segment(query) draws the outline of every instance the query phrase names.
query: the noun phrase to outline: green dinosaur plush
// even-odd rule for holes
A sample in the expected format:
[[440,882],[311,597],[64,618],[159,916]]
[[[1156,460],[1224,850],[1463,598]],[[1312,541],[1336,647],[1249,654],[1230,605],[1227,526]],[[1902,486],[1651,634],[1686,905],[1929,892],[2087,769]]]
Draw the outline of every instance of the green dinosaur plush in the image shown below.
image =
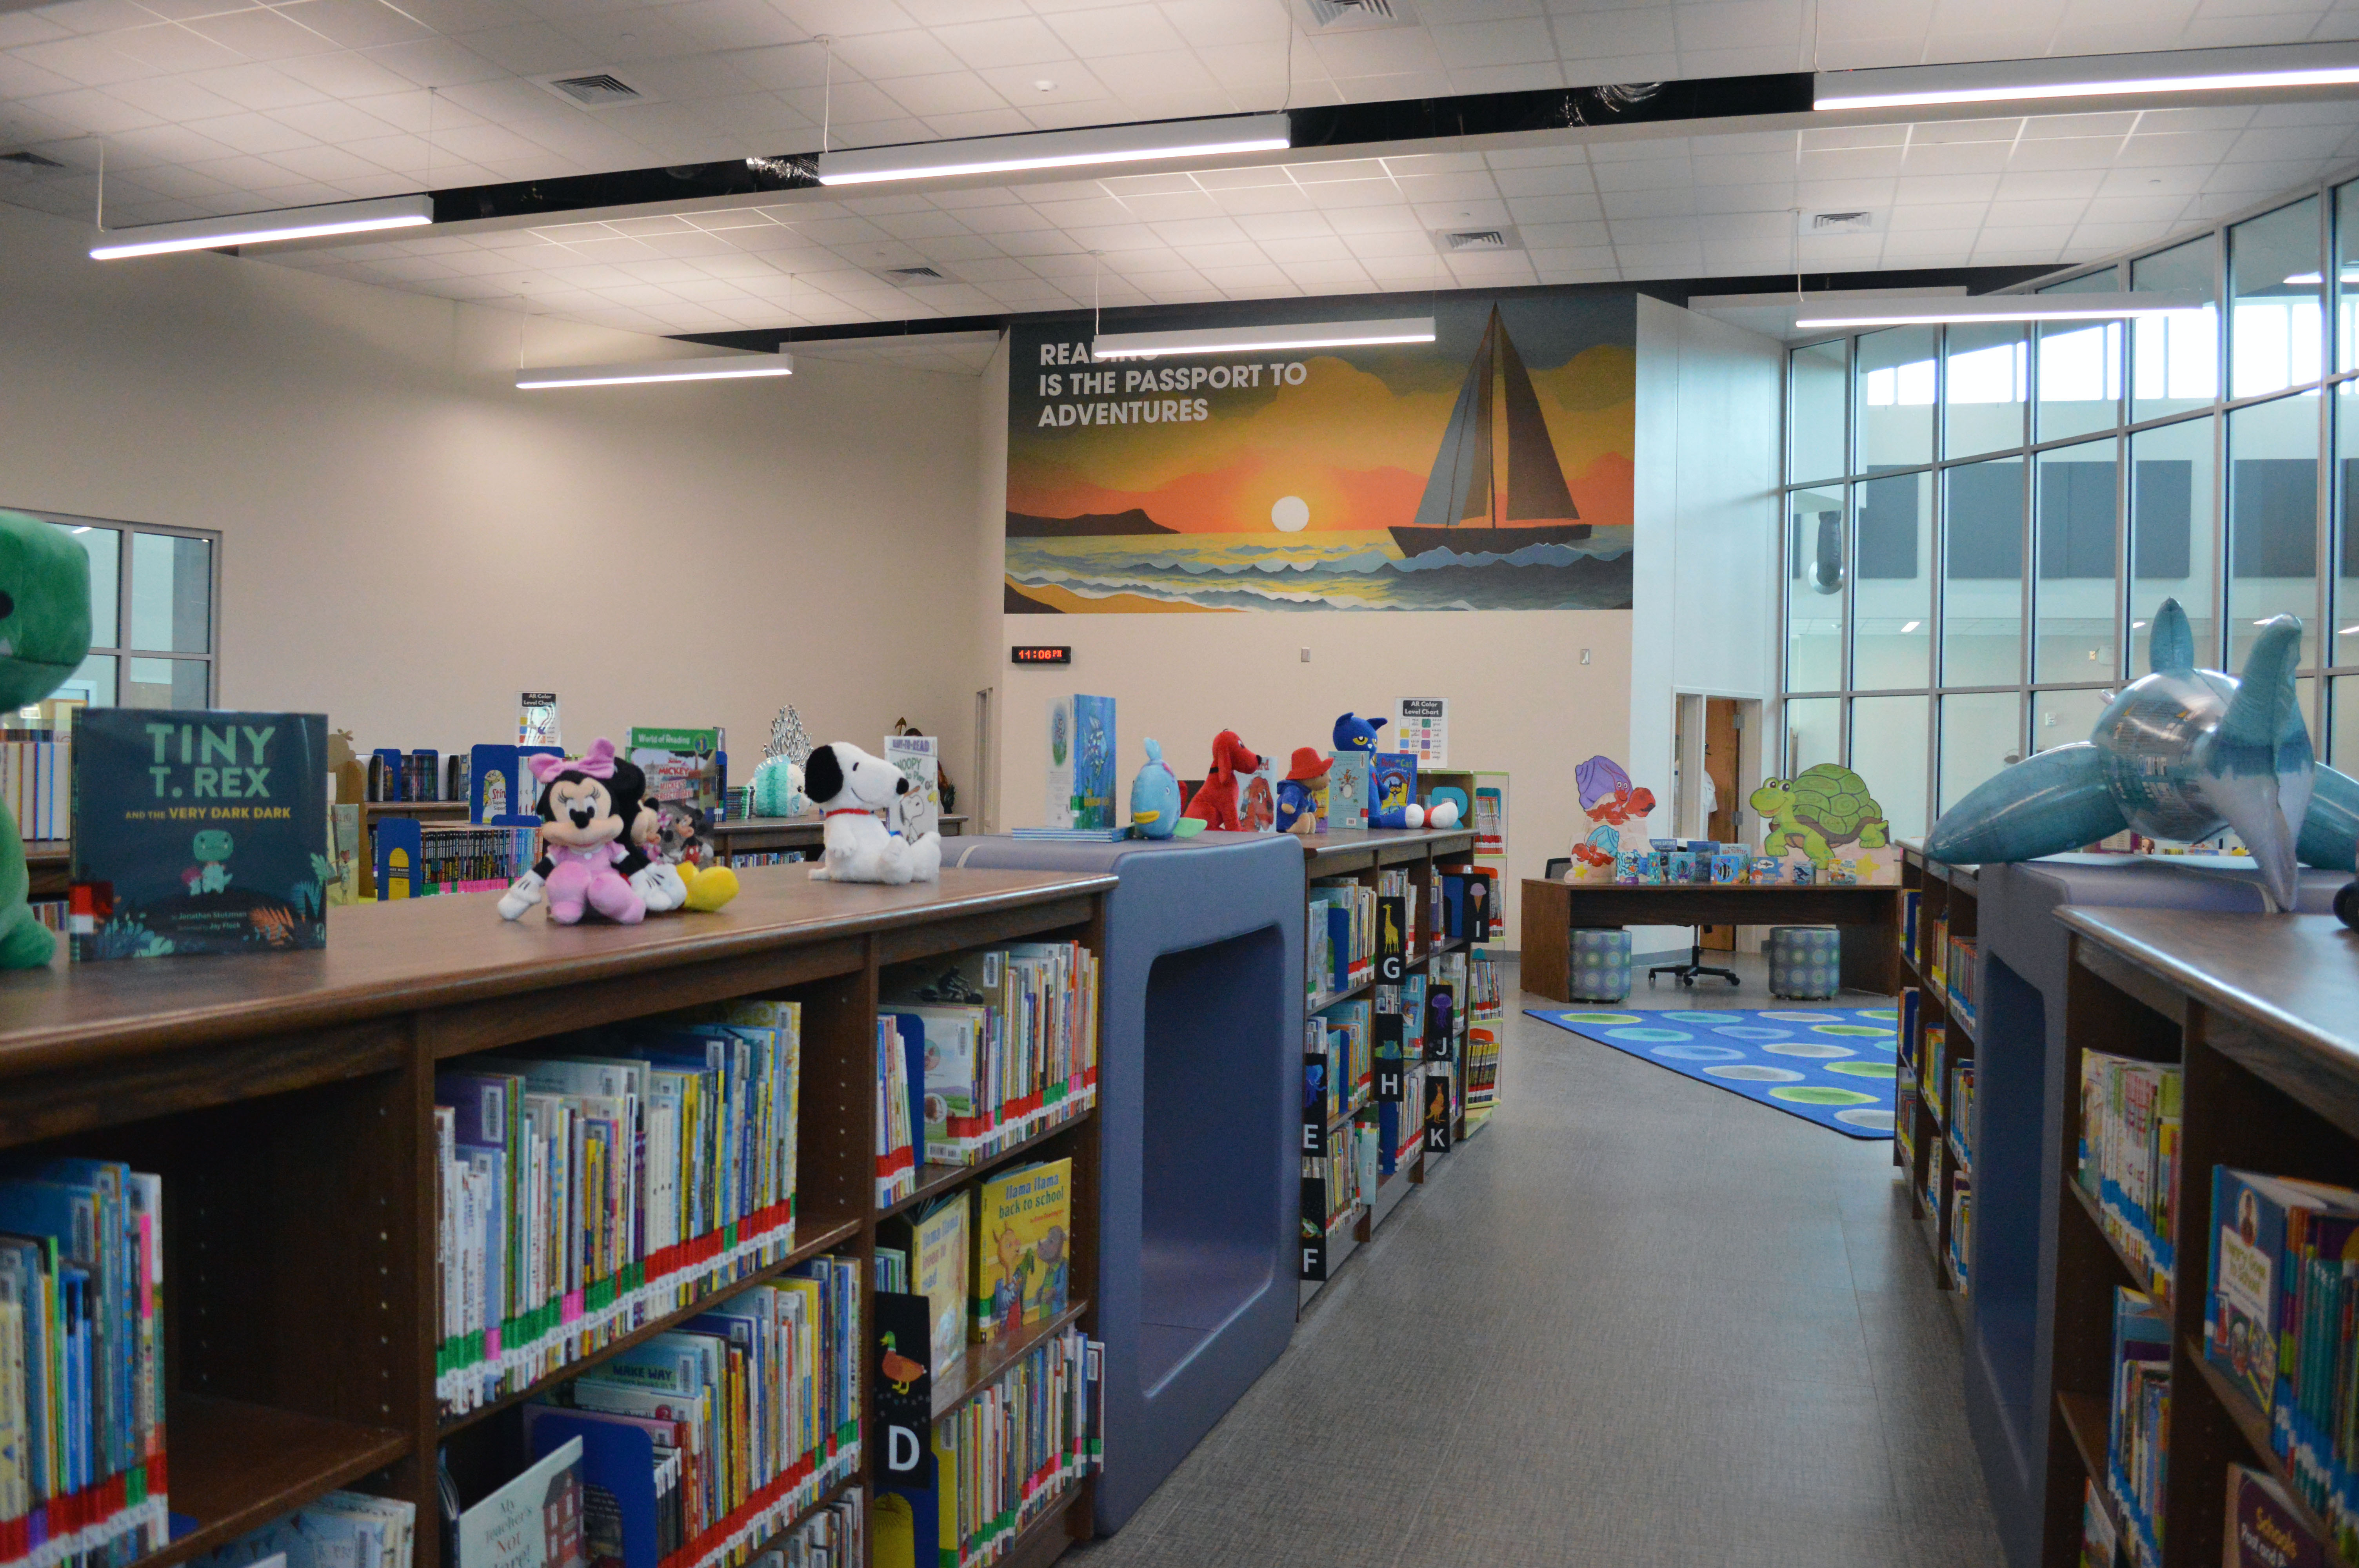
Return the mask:
[[[88,653],[91,639],[89,565],[86,552],[61,528],[21,514],[0,511],[0,709],[16,709],[49,696],[75,672]],[[19,829],[4,806],[0,808],[0,968],[35,968],[48,963],[54,949],[54,935],[34,917],[27,903],[29,882]]]

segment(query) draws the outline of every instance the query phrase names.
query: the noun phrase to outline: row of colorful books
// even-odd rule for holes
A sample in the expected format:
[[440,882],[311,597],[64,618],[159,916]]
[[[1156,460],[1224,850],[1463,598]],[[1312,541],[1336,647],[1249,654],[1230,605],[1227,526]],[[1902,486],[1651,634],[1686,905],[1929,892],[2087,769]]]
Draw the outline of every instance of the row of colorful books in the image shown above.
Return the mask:
[[[580,1455],[582,1485],[612,1512],[605,1527],[619,1538],[623,1561],[680,1568],[730,1568],[741,1564],[857,1464],[862,1412],[862,1285],[856,1259],[826,1255],[796,1265],[776,1281],[736,1292],[680,1325],[625,1350],[524,1408],[523,1429],[530,1457],[538,1463],[573,1446]],[[468,1563],[462,1518],[461,1568],[477,1568]]]
[[1978,943],[1971,937],[1949,936],[1941,976],[1951,1017],[1971,1030],[1976,1027],[1978,1016]]
[[932,1425],[935,1487],[931,1498],[940,1568],[978,1568],[1004,1558],[1026,1530],[1103,1460],[1101,1379],[1103,1349],[1077,1327],[1067,1329],[1026,1352],[999,1380]]
[[222,1547],[194,1560],[195,1568],[409,1568],[415,1557],[417,1510],[415,1503],[342,1489],[329,1493]]
[[58,1158],[0,1183],[0,1563],[126,1560],[166,1543],[164,1322],[162,1313],[163,1217],[161,1179],[113,1162]]
[[1470,1135],[1486,1122],[1497,1105],[1497,1084],[1501,1055],[1501,1033],[1497,1028],[1477,1024],[1468,1029],[1462,1065],[1462,1092],[1464,1131]]
[[941,964],[906,967],[886,976],[881,1018],[899,1032],[907,1087],[917,1108],[910,1119],[926,1163],[971,1164],[1071,1119],[1095,1101],[1100,1044],[1101,959],[1080,943],[1026,943],[962,954]]
[[[536,863],[537,832],[532,828],[382,822],[372,830],[388,838],[379,858],[385,863],[375,878],[379,901],[455,892],[503,891]],[[392,840],[406,834],[405,829],[418,833],[416,849]]]
[[777,1260],[793,1249],[801,1004],[745,1000],[506,1054],[454,1059],[436,1074],[436,1132],[440,1142],[438,1265],[442,1339],[436,1372],[444,1412],[460,1413],[538,1379],[699,1294]]
[[2215,1166],[2212,1178],[2212,1237],[2205,1317],[2205,1354],[2269,1419],[2272,1443],[2297,1497],[2325,1522],[2345,1560],[2359,1553],[2359,1192],[2319,1183]]
[[2096,1205],[2103,1228],[2119,1249],[2145,1272],[2149,1290],[2168,1295],[2174,1272],[2173,1238],[2179,1198],[2183,1075],[2180,1066],[2087,1051],[2082,1058],[2080,1127],[2076,1145],[2076,1180]]
[[1958,1291],[1964,1292],[1972,1289],[1972,1178],[1970,1170],[1962,1167],[1951,1174],[1950,1191],[1950,1219],[1947,1247],[1949,1265]]
[[1354,989],[1371,979],[1376,950],[1379,891],[1348,877],[1319,878],[1309,885],[1306,915],[1306,995],[1314,1007],[1325,998]]
[[1949,1084],[1946,1099],[1949,1111],[1946,1134],[1962,1172],[1971,1174],[1973,1164],[1973,1112],[1975,1075],[1974,1063],[1970,1060],[1951,1064],[1949,1067]]
[[58,839],[71,837],[71,742],[65,740],[0,740],[0,806],[5,806],[16,824],[21,837],[27,839]]
[[2124,1554],[2140,1568],[2160,1568],[2171,1390],[2169,1315],[2167,1304],[2144,1292],[2117,1288],[2114,1293],[2111,1396],[2108,1422],[2108,1487],[2121,1519]]

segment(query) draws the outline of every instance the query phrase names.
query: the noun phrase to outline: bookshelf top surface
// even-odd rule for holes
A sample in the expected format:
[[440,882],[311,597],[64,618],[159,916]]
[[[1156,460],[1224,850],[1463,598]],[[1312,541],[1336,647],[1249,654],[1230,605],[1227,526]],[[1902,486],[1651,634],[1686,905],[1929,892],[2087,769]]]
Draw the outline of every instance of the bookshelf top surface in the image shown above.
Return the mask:
[[741,896],[719,913],[667,914],[631,927],[607,924],[554,925],[538,909],[514,924],[498,918],[495,893],[455,894],[330,909],[328,946],[302,952],[71,964],[0,974],[0,1079],[106,1058],[474,1002],[660,971],[677,965],[743,957],[891,928],[988,915],[1115,887],[1114,876],[944,869],[939,882],[895,886],[810,881],[805,866],[782,866],[741,871]]
[[2359,1078],[2359,936],[2331,915],[2245,914],[2166,908],[2067,907],[2056,916],[2072,930],[2216,1011],[2233,1015],[2348,1078]]

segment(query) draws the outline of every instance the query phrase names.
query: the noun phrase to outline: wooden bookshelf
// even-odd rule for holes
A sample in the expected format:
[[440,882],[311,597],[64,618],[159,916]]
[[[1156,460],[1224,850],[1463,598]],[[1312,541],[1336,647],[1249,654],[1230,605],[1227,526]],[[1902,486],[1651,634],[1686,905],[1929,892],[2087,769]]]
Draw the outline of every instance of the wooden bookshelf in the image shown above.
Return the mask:
[[[736,997],[788,997],[803,1003],[796,1243],[792,1258],[702,1292],[697,1303],[616,1340],[535,1388],[572,1376],[706,1304],[821,1251],[857,1259],[868,1303],[877,1218],[873,1153],[877,981],[882,966],[1018,939],[1075,940],[1103,952],[1103,901],[1114,877],[945,870],[940,882],[898,888],[822,883],[788,866],[745,872],[741,897],[716,915],[666,915],[632,927],[500,921],[488,893],[331,908],[327,948],[291,954],[66,965],[0,976],[0,1150],[122,1159],[165,1180],[167,1422],[171,1507],[197,1528],[133,1568],[168,1568],[341,1486],[408,1498],[420,1508],[416,1568],[441,1568],[434,1461],[442,1451],[467,1502],[516,1472],[526,1391],[445,1422],[436,1402],[434,1068],[450,1057]],[[1099,1244],[1098,1118],[1091,1111],[974,1167],[928,1169],[934,1195],[1028,1152],[1074,1157],[1071,1309],[1059,1322],[1094,1326]],[[1027,1563],[1046,1563],[1091,1527],[1093,1479],[1082,1480],[1018,1542]],[[874,1487],[875,1444],[865,1441],[852,1483]],[[969,1370],[969,1391],[1006,1366]]]
[[[1436,862],[1473,858],[1476,836],[1470,827],[1449,829],[1343,829],[1303,838],[1306,887],[1313,880],[1347,876],[1374,888],[1381,871],[1405,868],[1410,873],[1410,893],[1423,943],[1409,948],[1406,968],[1414,972],[1440,956],[1472,946],[1461,938],[1434,941],[1425,924]],[[1395,1173],[1381,1179],[1376,1205],[1356,1204],[1328,1225],[1328,1281],[1395,1208],[1410,1187],[1422,1184],[1440,1156],[1427,1153],[1421,1135],[1413,1155],[1399,1160]],[[1374,978],[1337,992],[1306,999],[1305,1017],[1335,1004],[1372,994],[1375,984]],[[1331,1123],[1331,1138],[1359,1116],[1375,1109],[1370,1099]],[[1299,1306],[1305,1310],[1327,1281],[1305,1281],[1300,1283]],[[1452,1130],[1452,1146],[1467,1133],[1462,1113]],[[1463,1073],[1462,1044],[1450,1066],[1452,1073]]]
[[[1914,843],[1903,843],[1901,900],[1915,892],[1919,900],[1912,946],[1905,918],[1898,930],[1900,986],[1918,992],[1919,1030],[1928,1025],[1947,1030],[1944,1067],[1973,1059],[1976,1042],[1973,1031],[1951,1005],[1946,985],[1934,984],[1932,942],[1937,926],[1950,935],[1975,937],[1979,930],[1979,897],[1975,870],[1929,860]],[[1951,1260],[1952,1193],[1960,1175],[1972,1176],[1960,1149],[1972,1152],[1974,1130],[1957,1119],[1946,1082],[1928,1095],[1922,1083],[1905,1111],[1911,1117],[1909,1149],[1896,1137],[1892,1158],[1902,1170],[1910,1206],[1930,1246],[1932,1272],[1940,1288],[1962,1293],[1971,1289],[1973,1259],[1967,1258],[1967,1276],[1962,1282]]]
[[[2053,1326],[2049,1347],[2057,1392],[2049,1440],[2041,1562],[2055,1568],[2078,1563],[2083,1477],[2105,1481],[2114,1292],[2120,1287],[2153,1292],[2158,1282],[2106,1236],[2095,1206],[2074,1182],[2080,1126],[2078,1085],[2084,1054],[2098,1051],[2180,1065],[2183,1075],[2180,1176],[2171,1236],[2175,1271],[2162,1292],[2173,1328],[2167,1490],[2161,1515],[2163,1568],[2208,1568],[2223,1560],[2226,1466],[2239,1463],[2287,1481],[2271,1444],[2269,1419],[2204,1356],[2213,1169],[2222,1165],[2350,1185],[2359,1184],[2359,938],[2329,916],[2236,914],[2167,909],[2077,907],[2058,914],[2071,938],[2063,1049],[2067,1118],[2052,1150],[2049,1179],[2077,1195],[2057,1206]],[[2329,1548],[2327,1562],[2351,1568]],[[2326,1540],[2320,1519],[2305,1520]]]
[[[713,845],[721,864],[735,865],[737,856],[798,850],[815,858],[823,842],[823,821],[820,813],[813,811],[791,816],[740,818],[725,821],[702,830],[702,836]],[[969,818],[963,815],[945,814],[939,818],[943,838],[962,836]]]

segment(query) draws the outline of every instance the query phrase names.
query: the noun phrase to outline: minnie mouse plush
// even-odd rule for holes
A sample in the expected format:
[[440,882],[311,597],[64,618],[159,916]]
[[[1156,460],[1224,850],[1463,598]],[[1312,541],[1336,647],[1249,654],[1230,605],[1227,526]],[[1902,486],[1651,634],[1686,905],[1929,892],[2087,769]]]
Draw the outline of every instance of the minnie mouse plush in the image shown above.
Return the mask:
[[633,845],[631,830],[641,814],[646,786],[644,773],[628,760],[616,757],[611,742],[602,737],[578,760],[536,754],[527,763],[543,786],[538,804],[543,855],[503,896],[498,906],[502,917],[514,922],[546,896],[551,920],[567,925],[580,922],[587,907],[619,924],[636,924],[651,910],[659,913],[677,906],[676,881],[669,883],[651,875],[649,859]]

